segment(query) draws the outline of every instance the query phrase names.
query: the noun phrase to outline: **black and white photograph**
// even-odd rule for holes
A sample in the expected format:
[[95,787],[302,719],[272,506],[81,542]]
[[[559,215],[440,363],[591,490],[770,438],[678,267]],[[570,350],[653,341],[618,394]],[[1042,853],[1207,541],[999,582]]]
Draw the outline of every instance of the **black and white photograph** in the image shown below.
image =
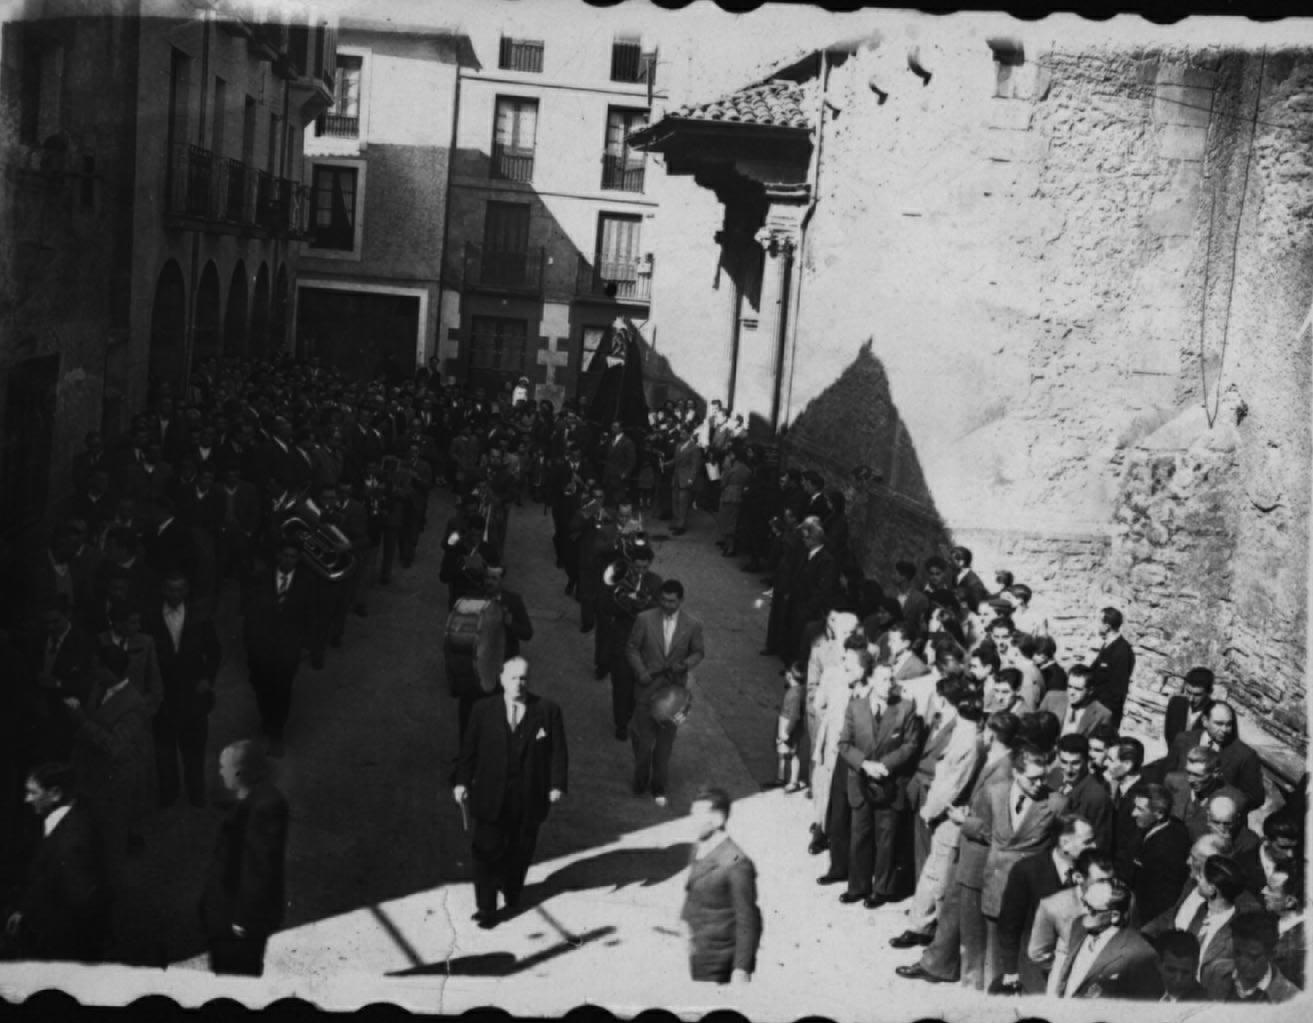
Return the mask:
[[1305,1015],[1310,501],[1313,496],[1313,17],[1016,15],[850,6],[528,0],[0,0],[0,999],[116,1007],[161,995],[186,1010],[227,999],[258,1011],[293,998],[330,1013],[382,1006],[448,1017],[481,1007],[548,1019],[591,1005],[625,1020],[655,1008],[689,1021],[723,1008],[755,1021],[1235,1020],[1237,1001],[1280,1006],[1262,1019]]

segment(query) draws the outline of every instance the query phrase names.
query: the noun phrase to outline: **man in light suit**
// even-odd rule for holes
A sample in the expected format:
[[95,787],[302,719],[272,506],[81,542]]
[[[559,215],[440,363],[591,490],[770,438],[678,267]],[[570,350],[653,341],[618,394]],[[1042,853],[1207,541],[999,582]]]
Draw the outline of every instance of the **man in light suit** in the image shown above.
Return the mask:
[[1153,947],[1127,924],[1131,899],[1130,889],[1120,880],[1113,878],[1092,883],[1083,895],[1084,914],[1073,926],[1070,955],[1063,965],[1055,993],[1060,997],[1077,998],[1122,998],[1152,1000],[1160,998],[1163,991]]
[[482,929],[492,928],[498,922],[497,895],[500,889],[508,911],[516,909],[536,844],[537,835],[552,806],[560,801],[567,789],[568,753],[562,715],[559,706],[528,691],[528,663],[520,656],[507,661],[502,668],[500,693],[477,702],[473,707],[456,768],[453,798],[474,818],[472,839],[475,870],[476,919]]
[[1000,974],[998,920],[1009,875],[1018,862],[1030,855],[1050,848],[1058,819],[1067,806],[1066,798],[1050,789],[1046,781],[1049,755],[1033,746],[1022,746],[1014,756],[1012,781],[995,783],[983,803],[981,816],[968,818],[962,831],[972,839],[988,841],[989,848],[983,868],[980,911],[985,921],[985,947],[983,987],[987,991]]
[[[949,817],[949,810],[965,797],[985,752],[978,733],[982,710],[979,698],[974,695],[960,676],[945,676],[936,685],[936,700],[940,708],[933,712],[925,746],[926,751],[940,746],[935,766],[928,780],[920,772],[926,758],[924,750],[917,774],[908,785],[908,802],[916,805],[916,828],[925,830],[929,836],[925,861],[917,868],[917,883],[909,913],[907,930],[890,941],[892,947],[903,948],[930,944],[953,869],[959,834],[958,824]],[[947,743],[942,743],[937,731],[947,732]]]
[[685,592],[681,581],[670,579],[662,583],[657,607],[640,613],[629,636],[625,653],[635,676],[635,707],[629,728],[635,763],[632,787],[635,795],[641,795],[650,790],[658,806],[666,806],[669,763],[681,716],[669,721],[657,721],[652,712],[653,698],[664,684],[687,687],[690,671],[703,661],[705,654],[701,621],[682,609]]
[[679,535],[686,531],[688,513],[692,500],[693,490],[703,464],[702,451],[691,431],[680,428],[678,435],[678,442],[674,452],[672,467],[673,516],[672,533]]
[[1078,856],[1072,868],[1074,884],[1062,888],[1042,900],[1036,910],[1026,951],[1027,956],[1044,982],[1038,992],[1027,988],[1026,993],[1045,993],[1056,995],[1058,982],[1070,952],[1071,929],[1084,913],[1083,898],[1086,889],[1096,881],[1117,877],[1112,858],[1091,847]]
[[1112,719],[1112,714],[1110,710],[1093,698],[1090,685],[1090,670],[1082,665],[1074,665],[1069,672],[1067,690],[1052,690],[1043,696],[1038,709],[1052,712],[1062,725],[1062,734],[1078,734],[1088,737],[1097,726]]
[[[922,713],[925,724],[925,739],[919,752],[915,771],[907,784],[907,819],[903,825],[912,828],[913,876],[919,878],[930,852],[931,828],[919,812],[936,777],[938,768],[952,741],[958,716],[956,706],[966,695],[964,682],[958,677],[945,676],[938,679]],[[890,633],[905,628],[899,625],[891,628]]]
[[731,799],[721,788],[705,787],[694,798],[689,814],[695,820],[697,843],[692,853],[681,918],[688,931],[691,976],[694,981],[748,983],[756,966],[756,958],[763,922],[756,898],[756,872],[752,862],[725,832]]
[[912,701],[901,698],[888,668],[877,668],[854,689],[853,699],[847,704],[845,721],[837,748],[839,756],[848,764],[847,793],[851,812],[850,863],[847,891],[840,896],[841,903],[861,902],[869,909],[878,908],[893,897],[898,815],[905,808],[907,779],[915,770],[918,752],[924,739],[924,725]]

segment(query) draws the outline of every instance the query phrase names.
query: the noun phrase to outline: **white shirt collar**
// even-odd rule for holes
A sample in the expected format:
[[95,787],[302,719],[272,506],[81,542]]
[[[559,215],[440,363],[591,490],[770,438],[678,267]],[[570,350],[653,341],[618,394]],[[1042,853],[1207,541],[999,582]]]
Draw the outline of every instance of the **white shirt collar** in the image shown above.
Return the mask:
[[54,830],[67,814],[71,808],[72,803],[58,807],[47,814],[43,821],[43,832],[46,837],[50,836]]
[[1265,992],[1267,991],[1274,978],[1272,967],[1269,963],[1264,976],[1253,988],[1246,988],[1242,986],[1237,976],[1235,979],[1235,990],[1237,995],[1242,998],[1247,998],[1260,991]]

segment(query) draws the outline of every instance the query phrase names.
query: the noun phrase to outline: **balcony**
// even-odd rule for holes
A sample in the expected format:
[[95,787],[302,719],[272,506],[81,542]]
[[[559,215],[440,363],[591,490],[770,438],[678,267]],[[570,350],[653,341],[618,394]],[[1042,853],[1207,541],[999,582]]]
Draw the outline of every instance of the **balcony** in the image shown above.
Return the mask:
[[494,142],[492,156],[491,172],[493,177],[527,184],[532,181],[534,164],[534,149],[509,146]]
[[[604,154],[603,159],[602,188],[640,193],[644,192],[645,165],[641,152],[630,156],[622,155]],[[632,156],[637,156],[639,161],[636,165]]]
[[645,260],[631,260],[609,263],[598,261],[594,263],[581,255],[578,259],[576,297],[596,301],[611,301],[627,303],[649,304],[651,293],[652,263]]
[[169,171],[169,186],[166,216],[173,226],[244,235],[265,234],[292,239],[304,237],[307,223],[308,188],[298,182],[271,176],[236,159],[217,157],[209,150],[189,143],[173,146]]
[[502,37],[499,50],[499,69],[535,73],[542,73],[543,64],[544,42]]
[[354,139],[359,137],[359,116],[347,116],[329,113],[322,116],[316,121],[316,132],[321,137],[343,138]]
[[545,251],[541,246],[519,251],[484,250],[479,246],[467,243],[465,248],[464,267],[464,283],[467,290],[506,292],[536,296],[542,294],[545,263]]

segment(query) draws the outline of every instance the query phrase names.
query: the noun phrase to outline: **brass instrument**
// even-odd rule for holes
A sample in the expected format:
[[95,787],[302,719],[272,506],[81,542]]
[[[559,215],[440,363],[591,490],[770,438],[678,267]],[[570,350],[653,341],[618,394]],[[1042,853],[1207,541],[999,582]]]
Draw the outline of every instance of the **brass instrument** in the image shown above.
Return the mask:
[[334,582],[349,574],[355,567],[356,559],[349,540],[341,530],[330,524],[320,522],[312,523],[293,513],[283,520],[281,527],[282,535],[301,546],[301,559],[321,578]]

